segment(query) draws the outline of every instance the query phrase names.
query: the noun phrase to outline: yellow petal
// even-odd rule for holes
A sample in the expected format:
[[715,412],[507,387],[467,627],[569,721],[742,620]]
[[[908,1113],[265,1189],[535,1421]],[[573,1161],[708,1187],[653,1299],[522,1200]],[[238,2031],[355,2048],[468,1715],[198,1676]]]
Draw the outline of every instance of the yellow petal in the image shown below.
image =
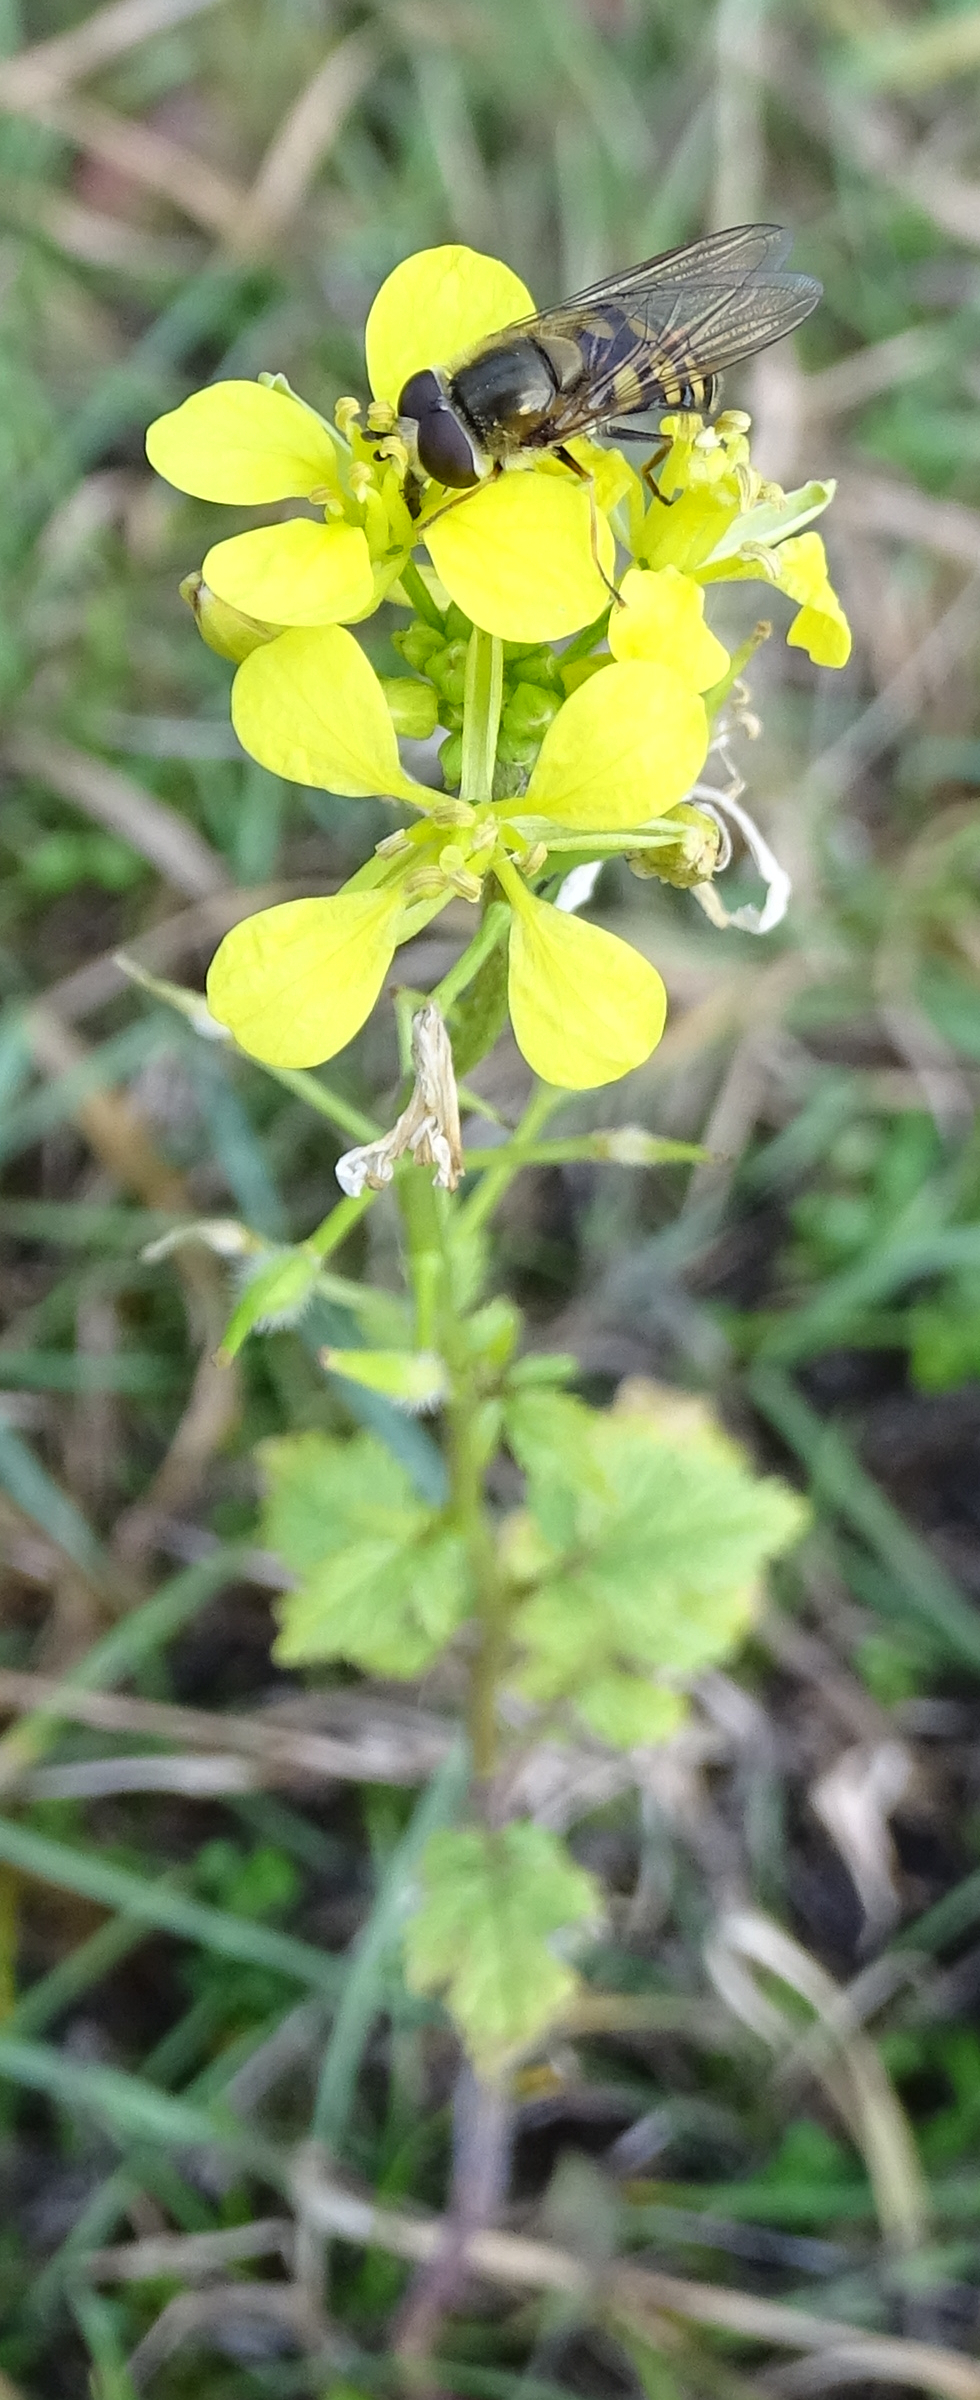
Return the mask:
[[379,993],[393,955],[401,902],[401,887],[287,902],[242,921],[222,940],[206,981],[210,1012],[229,1029],[241,1048],[268,1065],[297,1068],[321,1064],[344,1047],[364,1023]]
[[[534,470],[509,472],[460,499],[421,530],[438,575],[454,601],[481,629],[511,641],[534,643],[561,638],[592,622],[608,603],[609,593],[592,556],[590,503],[587,488],[566,474]],[[606,574],[611,574],[615,554],[612,533],[601,513],[597,516],[599,556]]]
[[608,637],[610,650],[618,660],[644,658],[662,664],[699,692],[708,691],[729,670],[729,653],[704,622],[704,593],[700,585],[671,565],[650,573],[633,568],[624,577],[620,593],[622,605],[611,612]]
[[612,663],[573,692],[546,733],[526,794],[527,813],[551,817],[565,825],[599,831],[639,826],[675,805],[696,781],[708,749],[708,726],[702,699],[668,668],[644,658]]
[[386,795],[406,797],[424,805],[429,797],[401,769],[395,733],[379,680],[353,636],[338,626],[286,630],[270,645],[254,650],[239,669],[232,689],[232,720],[242,746],[265,767],[289,780],[351,796]]
[[490,334],[531,313],[535,305],[522,280],[504,263],[462,245],[446,245],[418,252],[396,267],[379,290],[369,314],[365,334],[367,368],[373,395],[396,405],[408,376],[425,367],[450,365]]
[[[574,437],[566,446],[593,479],[598,507],[608,514],[623,498],[637,499],[642,507],[646,501],[647,495],[639,477],[621,450],[613,446],[605,447],[585,437]],[[555,471],[562,472],[561,462],[553,461]]]
[[360,528],[339,521],[329,524],[299,517],[288,522],[254,529],[214,545],[205,558],[203,570],[206,583],[219,599],[258,618],[284,627],[335,624],[371,606],[374,580],[366,536]]
[[835,667],[844,666],[850,654],[851,636],[847,620],[829,580],[825,548],[822,539],[816,532],[808,532],[781,542],[775,553],[778,587],[802,605],[786,638],[789,645],[803,647],[815,663]]
[[651,964],[622,940],[532,897],[523,889],[519,901],[515,891],[510,941],[509,1004],[516,1040],[536,1075],[548,1083],[570,1089],[592,1088],[619,1078],[646,1059],[662,1037],[666,1013],[666,995],[661,978]]
[[636,545],[637,556],[655,569],[671,564],[683,571],[693,572],[707,560],[739,514],[741,505],[737,488],[699,488],[682,490],[668,506],[661,499],[650,502]]
[[844,667],[851,653],[852,639],[849,625],[836,597],[828,585],[827,603],[816,607],[809,604],[800,610],[787,634],[787,645],[802,647],[815,664],[836,668]]
[[193,496],[235,504],[260,504],[291,497],[305,497],[318,488],[337,483],[337,453],[331,436],[315,415],[293,396],[255,382],[237,380],[214,384],[190,396],[180,407],[155,421],[146,434],[146,451],[151,464],[165,479]]

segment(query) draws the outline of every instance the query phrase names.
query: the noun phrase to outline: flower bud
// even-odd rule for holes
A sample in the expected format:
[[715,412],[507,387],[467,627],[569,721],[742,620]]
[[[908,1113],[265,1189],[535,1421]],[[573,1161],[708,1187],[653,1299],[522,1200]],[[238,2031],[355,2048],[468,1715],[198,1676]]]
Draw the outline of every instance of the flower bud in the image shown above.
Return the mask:
[[462,772],[462,739],[460,731],[452,731],[440,746],[438,755],[444,781],[448,789],[457,789],[460,783]]
[[218,598],[204,581],[199,569],[184,577],[179,586],[180,595],[191,608],[203,640],[212,651],[238,665],[257,647],[275,639],[282,628],[249,617]]
[[520,682],[563,693],[561,662],[552,650],[539,645],[536,649],[523,653],[515,663]]
[[392,636],[393,647],[410,667],[417,672],[426,672],[430,660],[445,647],[444,638],[440,632],[420,619],[416,619],[408,627],[396,632]]
[[528,739],[540,741],[562,705],[559,694],[522,679],[508,699],[502,713],[502,724],[507,733],[519,740]]
[[686,889],[709,882],[718,865],[722,844],[722,832],[716,820],[688,804],[681,804],[671,812],[670,821],[678,825],[678,839],[676,843],[627,856],[627,863],[633,873],[641,878],[656,878],[675,888]]
[[451,602],[445,618],[447,638],[451,641],[461,640],[466,645],[472,630],[472,621],[455,603]]
[[541,740],[532,736],[513,734],[502,724],[497,747],[497,760],[504,767],[520,769],[528,774],[535,764]]
[[396,735],[423,741],[434,733],[438,712],[437,696],[430,682],[412,677],[382,677],[381,682]]
[[454,640],[428,660],[426,671],[444,698],[454,705],[463,706],[465,691],[467,644],[461,640]]

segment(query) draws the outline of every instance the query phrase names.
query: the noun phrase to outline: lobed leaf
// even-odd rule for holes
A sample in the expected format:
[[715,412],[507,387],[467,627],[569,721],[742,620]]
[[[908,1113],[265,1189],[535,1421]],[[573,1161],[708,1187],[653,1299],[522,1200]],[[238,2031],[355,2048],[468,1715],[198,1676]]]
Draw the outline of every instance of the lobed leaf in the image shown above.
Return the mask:
[[[799,1499],[774,1479],[758,1479],[722,1431],[678,1396],[678,1427],[671,1430],[669,1398],[658,1408],[598,1413],[566,1395],[524,1393],[508,1408],[507,1435],[527,1474],[527,1506],[544,1542],[560,1555],[516,1613],[515,1634],[523,1656],[521,1690],[545,1705],[564,1698],[606,1740],[660,1739],[672,1718],[656,1679],[667,1676],[667,1688],[725,1657],[753,1619],[763,1565],[800,1536],[807,1514]],[[647,1704],[630,1702],[626,1679],[647,1678]]]
[[421,1864],[423,1897],[405,1933],[407,1980],[419,1993],[442,1992],[476,2067],[485,2074],[500,2070],[509,2057],[539,2039],[572,1997],[578,1979],[554,1946],[554,1939],[599,1917],[601,1896],[593,1878],[572,1861],[555,1835],[527,1821],[493,1829],[474,1827],[436,1833],[428,1842]]

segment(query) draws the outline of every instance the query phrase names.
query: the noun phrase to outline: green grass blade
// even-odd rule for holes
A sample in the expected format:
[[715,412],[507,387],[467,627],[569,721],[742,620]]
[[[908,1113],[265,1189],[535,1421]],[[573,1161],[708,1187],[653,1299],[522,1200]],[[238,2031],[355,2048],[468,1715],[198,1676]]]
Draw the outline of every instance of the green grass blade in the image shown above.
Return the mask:
[[5,1818],[0,1818],[0,1859],[23,1874],[54,1885],[139,1922],[244,1963],[263,1967],[332,1997],[342,1988],[343,1963],[296,1937],[181,1894],[164,1882],[144,1878],[89,1851],[82,1851]]
[[860,1535],[897,1580],[911,1611],[922,1620],[932,1636],[942,1640],[951,1656],[980,1672],[980,1617],[919,1536],[904,1521],[859,1462],[839,1425],[823,1421],[785,1374],[773,1366],[757,1365],[748,1377],[748,1387],[755,1404],[801,1459],[811,1480],[815,1500],[837,1514]]
[[354,1943],[343,1991],[323,2060],[313,2120],[313,2135],[334,2155],[341,2149],[353,2104],[359,2068],[375,2015],[384,2002],[384,1971],[390,1951],[411,1904],[418,1861],[431,1832],[453,1820],[464,1797],[470,1771],[467,1745],[459,1738],[417,1804],[408,1825],[389,1862],[369,1918]]

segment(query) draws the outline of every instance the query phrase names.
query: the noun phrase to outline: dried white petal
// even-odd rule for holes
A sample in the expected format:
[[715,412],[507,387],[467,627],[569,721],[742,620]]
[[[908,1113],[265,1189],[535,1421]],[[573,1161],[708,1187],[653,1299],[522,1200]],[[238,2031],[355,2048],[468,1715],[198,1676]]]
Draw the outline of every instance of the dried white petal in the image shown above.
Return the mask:
[[[755,904],[746,904],[733,911],[727,911],[713,884],[694,886],[695,896],[706,913],[716,925],[762,935],[774,929],[785,917],[792,890],[791,877],[778,861],[753,819],[731,792],[723,794],[711,788],[710,803],[712,813],[722,812],[736,823],[766,886],[766,896],[761,909]],[[702,805],[706,796],[701,787],[695,787],[695,794]]]
[[557,894],[554,904],[561,912],[573,913],[588,903],[594,892],[604,861],[598,860],[581,864],[573,868],[564,879]]
[[199,1242],[220,1256],[235,1258],[249,1256],[263,1246],[249,1229],[237,1221],[228,1219],[202,1219],[178,1225],[143,1247],[139,1256],[147,1263],[156,1263],[187,1243],[193,1241]]
[[395,1161],[408,1150],[419,1164],[435,1166],[434,1184],[438,1188],[455,1190],[464,1170],[458,1100],[451,1047],[444,1020],[436,1004],[429,1000],[412,1019],[412,1057],[416,1080],[411,1099],[389,1133],[373,1143],[357,1147],[341,1156],[334,1171],[345,1195],[358,1198],[365,1188],[381,1190],[391,1183]]

